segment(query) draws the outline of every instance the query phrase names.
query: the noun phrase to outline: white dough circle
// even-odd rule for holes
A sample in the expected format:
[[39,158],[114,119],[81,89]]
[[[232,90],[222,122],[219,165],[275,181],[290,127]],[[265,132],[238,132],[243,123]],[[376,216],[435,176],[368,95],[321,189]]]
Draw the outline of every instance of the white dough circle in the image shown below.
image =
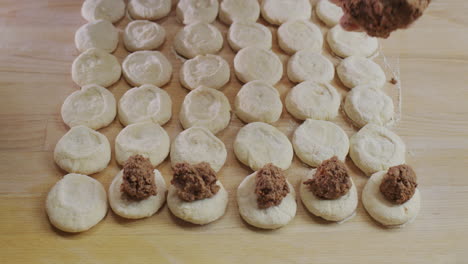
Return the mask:
[[123,0],[85,0],[82,6],[81,13],[83,18],[90,22],[102,19],[114,23],[121,19],[125,14],[125,4]]
[[95,130],[108,126],[115,118],[117,110],[116,101],[112,93],[106,89],[98,85],[87,85],[69,95],[65,100],[60,111],[65,124],[71,127],[83,125]]
[[113,25],[113,24],[106,20],[97,20],[88,23],[82,26],[76,31],[75,36],[75,44],[79,52],[83,52],[91,48],[98,48],[110,53],[111,53],[117,48],[119,37],[118,31]]
[[360,85],[369,85],[374,87],[379,88],[383,87],[386,81],[386,77],[384,72],[378,64],[367,58],[358,56],[351,56],[341,61],[341,62],[337,67],[337,73],[340,79],[345,86],[349,88],[353,88]]
[[349,140],[347,134],[337,125],[328,121],[308,119],[294,131],[292,142],[294,150],[297,156],[305,163],[313,167],[319,166],[322,162],[331,158],[336,155],[340,161],[344,161],[349,150]]
[[209,23],[213,22],[216,18],[218,14],[219,4],[218,0],[179,0],[176,10],[177,19],[185,25],[200,22]]
[[174,166],[179,163],[185,162],[194,165],[204,162],[209,163],[212,169],[217,173],[223,166],[227,157],[227,152],[224,143],[206,128],[198,127],[192,127],[181,132],[175,139],[172,144],[170,153],[171,165]]
[[91,48],[80,54],[74,61],[72,65],[72,78],[74,82],[80,86],[86,86],[84,85],[94,84],[106,87],[110,86],[119,80],[121,75],[122,70],[120,64],[115,56],[112,55],[101,49]]
[[293,156],[293,149],[290,141],[280,130],[268,124],[259,122],[254,122],[246,125],[240,129],[235,139],[233,147],[236,156],[241,162],[255,171],[260,169],[267,164],[270,163],[284,170],[288,169],[291,164]]
[[216,89],[222,88],[230,79],[230,71],[229,64],[220,56],[209,54],[207,55],[199,55],[192,59],[185,61],[180,71],[180,81],[183,86],[189,90],[193,90],[200,86],[204,86]]
[[330,47],[333,52],[337,55],[344,58],[355,55],[355,56],[370,57],[376,53],[379,45],[377,38],[368,36],[365,32],[353,32],[344,30],[340,25],[336,25],[336,26],[329,30],[327,34],[327,40]]
[[390,167],[400,165],[405,163],[405,157],[406,147],[403,141],[398,135],[384,127],[372,124],[368,124],[362,128],[350,138],[350,156],[356,166],[362,170],[367,176],[379,171],[388,170]]
[[187,94],[183,101],[179,117],[181,123],[184,128],[185,129],[196,126],[202,127],[206,128],[215,134],[227,127],[230,121],[231,117],[230,113],[231,109],[228,99],[222,92],[208,87],[201,86]]
[[333,63],[328,59],[324,56],[318,53],[308,50],[301,50],[294,54],[289,60],[287,66],[287,74],[289,79],[293,82],[297,83],[307,81],[312,81],[320,83],[327,83],[333,80],[335,71]]
[[132,52],[142,50],[153,50],[158,48],[164,43],[166,36],[166,32],[164,28],[158,24],[150,21],[144,20],[136,20],[129,23],[125,28],[123,35],[123,41],[126,49]]
[[312,10],[312,7],[309,0],[263,0],[261,8],[261,12],[262,16],[265,20],[271,24],[275,25],[279,25],[284,23],[289,20],[298,19],[310,19]]
[[271,49],[272,45],[272,34],[270,30],[265,26],[261,24],[252,22],[251,23],[241,22],[234,22],[229,28],[227,39],[230,46],[235,52],[247,47],[256,47],[266,49]]
[[316,52],[321,52],[323,45],[323,36],[319,28],[314,24],[308,20],[291,20],[279,26],[278,33],[278,43],[281,49],[290,55],[305,49]]
[[71,173],[66,175],[52,187],[47,196],[46,203],[46,212],[51,223],[57,228],[66,232],[80,232],[88,230],[100,222],[105,216],[107,212],[107,199],[105,190],[101,183],[91,177],[84,175]]
[[329,27],[333,27],[339,23],[341,18],[344,14],[342,8],[336,5],[328,0],[321,0],[317,3],[316,8],[316,13],[318,17],[323,23]]
[[179,198],[175,187],[171,184],[169,188],[167,199],[167,204],[170,210],[174,215],[183,220],[195,224],[202,225],[207,224],[216,220],[223,216],[226,210],[228,202],[228,194],[227,192],[219,180],[216,183],[220,188],[218,192],[213,196],[209,198],[187,202]]
[[170,120],[172,113],[172,102],[169,94],[165,91],[153,85],[143,85],[143,86],[130,89],[120,98],[118,105],[118,116],[121,123],[125,126],[135,123],[142,122],[151,121],[158,124],[163,125]]
[[138,51],[128,55],[122,64],[123,73],[126,80],[131,86],[140,86],[145,84],[149,84],[161,87],[168,83],[170,81],[172,74],[172,66],[168,59],[159,51]]
[[219,16],[220,20],[225,24],[229,25],[235,22],[253,23],[257,21],[260,15],[260,6],[257,0],[223,0],[220,5]]
[[247,123],[255,122],[274,123],[280,118],[282,112],[283,106],[281,101],[279,92],[272,86],[262,81],[253,81],[244,85],[238,93],[235,99],[235,113],[241,120]]
[[295,86],[287,95],[285,101],[286,108],[291,115],[298,119],[303,120],[310,118],[312,119],[329,120],[334,119],[338,114],[341,101],[341,96],[333,86],[327,83],[317,83],[310,81],[306,81]]
[[166,131],[158,124],[151,122],[144,122],[130,125],[121,130],[115,140],[115,157],[118,164],[123,165],[130,157],[138,154],[150,160],[151,164],[155,167],[164,161],[164,159],[168,156],[170,147],[170,139]]
[[245,83],[256,80],[260,80],[274,86],[281,79],[283,72],[283,64],[277,55],[270,50],[263,49],[256,47],[246,47],[237,53],[234,59],[234,65],[236,76],[241,82]]
[[122,217],[130,219],[139,219],[152,216],[154,214],[162,207],[166,199],[166,194],[167,190],[165,181],[160,172],[155,169],[154,172],[154,181],[156,186],[157,194],[139,201],[127,198],[125,194],[121,190],[121,186],[123,182],[123,170],[120,171],[114,178],[108,190],[109,202],[111,209],[112,207],[113,212]]
[[130,15],[133,19],[148,20],[156,20],[164,17],[168,15],[171,10],[172,5],[171,0],[130,0],[128,3],[128,10]]
[[295,199],[295,191],[292,185],[286,179],[290,192],[284,197],[279,205],[263,209],[258,208],[257,201],[257,197],[255,192],[257,172],[254,172],[243,180],[240,184],[237,190],[237,201],[239,208],[239,212],[242,218],[248,223],[253,226],[264,229],[276,229],[286,225],[295,217],[297,206]]
[[187,58],[193,58],[198,55],[202,55],[211,54],[217,53],[222,48],[223,44],[223,38],[219,30],[214,26],[210,24],[204,23],[195,23],[186,26],[177,33],[175,37],[174,44],[174,48],[177,53]]

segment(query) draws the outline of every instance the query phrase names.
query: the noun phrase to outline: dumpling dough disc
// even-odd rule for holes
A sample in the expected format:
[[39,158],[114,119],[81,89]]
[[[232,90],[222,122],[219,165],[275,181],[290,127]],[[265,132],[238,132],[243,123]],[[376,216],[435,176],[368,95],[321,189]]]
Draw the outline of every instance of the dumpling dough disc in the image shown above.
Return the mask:
[[341,62],[337,67],[337,73],[340,79],[345,86],[349,88],[353,88],[360,85],[369,85],[374,87],[379,88],[383,87],[386,81],[386,77],[385,74],[379,65],[371,60],[370,59],[358,56],[351,56],[341,61]]
[[219,19],[224,23],[229,25],[235,22],[253,23],[257,21],[259,17],[260,13],[260,6],[257,0],[223,0],[220,5],[219,15]]
[[216,18],[218,14],[219,4],[218,0],[179,0],[176,10],[176,15],[178,20],[184,24],[190,24],[200,22],[209,23],[213,22]]
[[175,37],[174,44],[174,48],[177,53],[187,58],[193,58],[198,55],[202,55],[211,54],[217,53],[222,48],[223,44],[223,38],[219,30],[214,26],[210,24],[204,23],[194,23],[186,26],[177,33]]
[[109,22],[114,23],[121,19],[125,14],[125,4],[123,0],[85,0],[82,6],[81,13],[83,18],[90,22],[102,19],[109,21]]
[[284,23],[289,20],[296,19],[310,19],[312,10],[312,8],[309,0],[263,0],[261,8],[261,12],[262,16],[265,20],[271,24],[275,25],[279,25]]
[[340,25],[336,25],[336,26],[329,30],[327,34],[327,40],[330,47],[333,52],[337,55],[344,58],[355,55],[358,56],[369,57],[376,54],[379,45],[378,40],[374,37],[370,37],[364,32],[352,32],[344,30]]
[[321,52],[323,44],[323,37],[321,32],[319,28],[314,24],[308,20],[291,20],[279,26],[278,33],[278,43],[281,49],[290,55],[301,50],[305,49],[316,52]]
[[80,54],[74,61],[72,65],[72,78],[74,82],[80,86],[94,84],[106,87],[110,86],[120,79],[122,69],[116,57],[100,49],[92,48]]
[[333,27],[339,23],[341,18],[344,14],[342,8],[332,3],[328,0],[321,0],[317,3],[316,8],[316,13],[319,19],[325,24],[329,27]]
[[138,51],[128,55],[122,64],[124,76],[128,83],[133,86],[140,86],[144,84],[150,84],[161,87],[168,83],[172,75],[172,66],[168,59],[159,51]]
[[110,53],[112,53],[117,47],[119,38],[118,31],[109,21],[105,20],[99,20],[90,22],[82,26],[76,31],[75,36],[75,44],[77,48],[80,52],[83,52],[90,48],[98,48]]
[[164,17],[168,15],[171,10],[172,5],[171,0],[130,0],[128,4],[128,10],[130,15],[133,19],[150,20],[156,20]]
[[185,61],[180,71],[180,81],[183,86],[189,90],[193,90],[200,86],[204,86],[209,87],[215,89],[220,89],[229,81],[230,77],[230,71],[229,64],[220,56],[208,54],[209,55],[199,55],[192,59]]
[[123,35],[123,41],[126,49],[132,52],[142,50],[153,50],[158,48],[164,43],[166,36],[166,32],[163,27],[156,23],[144,20],[137,20],[129,23],[125,28]]
[[260,80],[274,86],[281,79],[283,72],[283,64],[276,54],[270,50],[263,49],[255,47],[246,47],[238,52],[234,59],[234,66],[236,75],[241,82],[245,83],[256,80]]
[[289,79],[293,82],[297,83],[307,81],[312,81],[320,83],[327,83],[333,80],[335,71],[333,63],[324,56],[318,53],[308,50],[301,50],[294,54],[289,60],[287,66],[287,74]]
[[271,49],[272,45],[272,34],[270,30],[262,24],[256,23],[235,22],[229,27],[228,36],[228,42],[232,49],[236,52],[243,48],[252,46],[265,49]]

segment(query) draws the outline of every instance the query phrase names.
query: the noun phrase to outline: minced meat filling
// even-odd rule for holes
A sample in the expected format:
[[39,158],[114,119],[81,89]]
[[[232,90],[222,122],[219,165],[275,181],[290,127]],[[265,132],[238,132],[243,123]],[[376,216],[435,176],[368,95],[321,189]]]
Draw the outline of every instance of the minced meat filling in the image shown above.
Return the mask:
[[154,178],[154,174],[153,167],[149,159],[145,158],[140,155],[134,155],[129,158],[125,163],[123,167],[123,181],[121,185],[121,191],[125,193],[129,198],[136,200],[142,200],[157,194],[157,189]]
[[178,163],[173,167],[174,173],[173,179],[170,182],[177,188],[177,194],[180,199],[189,202],[212,197],[219,191],[220,187],[216,183],[217,181],[215,172],[208,163],[204,162],[195,165],[191,165],[187,163]]
[[270,163],[266,165],[256,173],[256,182],[255,193],[257,197],[257,204],[260,209],[265,209],[270,207],[279,205],[284,197],[288,194],[290,190],[283,172],[281,169],[275,166]]
[[411,167],[407,165],[400,165],[389,168],[388,172],[384,177],[382,181],[380,186],[380,190],[384,197],[389,201],[396,204],[402,204],[411,199],[415,192],[417,186],[416,177],[415,173]]

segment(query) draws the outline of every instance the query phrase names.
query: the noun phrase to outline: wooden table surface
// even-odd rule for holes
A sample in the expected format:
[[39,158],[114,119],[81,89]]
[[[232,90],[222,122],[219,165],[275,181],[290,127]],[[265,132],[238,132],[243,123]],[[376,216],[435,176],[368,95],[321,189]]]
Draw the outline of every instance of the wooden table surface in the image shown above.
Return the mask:
[[[238,263],[242,261],[252,263],[468,263],[468,253],[468,85],[468,3],[464,0],[434,0],[424,17],[408,30],[395,33],[390,39],[381,42],[385,55],[398,59],[402,89],[402,119],[394,129],[405,141],[408,149],[407,160],[416,170],[422,195],[422,209],[415,222],[402,229],[385,229],[373,221],[359,203],[356,217],[342,225],[327,223],[309,214],[299,200],[297,215],[287,227],[273,231],[263,231],[248,226],[239,216],[235,199],[235,190],[243,178],[252,172],[237,161],[232,150],[232,140],[243,124],[234,116],[229,127],[218,135],[228,147],[228,161],[219,176],[229,192],[229,205],[224,218],[205,226],[195,226],[176,219],[165,206],[153,217],[137,221],[123,220],[110,211],[102,222],[87,232],[79,234],[66,234],[50,226],[44,208],[47,191],[65,174],[53,162],[53,150],[57,141],[68,129],[61,120],[60,107],[65,98],[79,87],[72,82],[70,73],[71,63],[78,54],[73,42],[75,29],[86,22],[80,16],[81,0],[1,0],[0,5],[0,186],[0,263]],[[182,130],[177,118],[180,105],[187,91],[179,86],[178,74],[182,61],[176,57],[171,47],[174,34],[181,26],[172,18],[160,20],[168,33],[168,39],[162,50],[172,61],[175,73],[170,83],[164,87],[172,97],[174,115],[170,122],[164,126],[172,139]],[[286,173],[296,188],[300,178],[308,169],[295,158],[293,164]],[[284,110],[281,120],[275,124],[290,137],[293,130],[299,123]],[[105,171],[92,176],[108,187],[110,182],[119,169],[113,158],[110,165]],[[351,170],[360,194],[367,179],[348,159],[347,164]],[[112,145],[117,134],[123,127],[115,120],[109,127],[99,130],[108,137]],[[241,85],[235,77],[223,91],[232,102]],[[130,87],[122,80],[108,89],[118,98]],[[283,98],[292,85],[285,77],[277,87]],[[166,160],[159,168],[168,182],[171,177],[170,162]],[[221,54],[232,64],[233,54],[226,44]],[[120,62],[127,54],[120,43],[116,54]],[[226,33],[227,27],[216,21],[216,26]],[[129,21],[125,19],[116,24],[121,28]],[[356,131],[347,129],[350,134]]]

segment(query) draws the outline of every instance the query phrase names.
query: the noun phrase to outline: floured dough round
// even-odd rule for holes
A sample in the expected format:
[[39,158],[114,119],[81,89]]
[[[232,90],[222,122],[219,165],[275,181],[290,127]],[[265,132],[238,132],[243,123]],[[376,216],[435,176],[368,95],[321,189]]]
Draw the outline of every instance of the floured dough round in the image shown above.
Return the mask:
[[272,86],[262,81],[253,81],[244,85],[238,93],[235,99],[235,113],[241,120],[247,123],[256,122],[274,123],[280,118],[283,106],[281,101],[279,92]]
[[90,48],[98,48],[110,53],[111,53],[117,48],[118,42],[118,31],[109,21],[105,20],[97,20],[88,23],[82,26],[76,31],[75,36],[75,44],[79,52],[83,52]]
[[153,50],[159,48],[164,42],[166,37],[166,33],[164,28],[158,24],[150,21],[144,20],[136,20],[129,23],[126,27],[123,34],[123,39],[125,47],[127,50],[132,52],[142,50]]
[[171,0],[130,0],[128,3],[128,10],[130,15],[133,19],[150,20],[156,20],[164,17],[168,15],[171,10],[172,5]]
[[99,86],[107,87],[117,82],[120,78],[122,69],[116,57],[101,49],[91,48],[80,54],[74,61],[72,65],[72,78],[75,83],[81,86],[92,84],[101,85]]
[[107,212],[107,199],[105,190],[101,183],[91,177],[84,175],[71,173],[66,175],[52,187],[47,196],[46,203],[46,212],[51,223],[57,228],[66,232],[80,232],[85,231],[91,228],[101,221],[105,216]]
[[309,189],[307,185],[303,184],[306,181],[313,178],[316,172],[316,169],[313,169],[307,174],[303,177],[300,183],[300,196],[303,203],[306,208],[313,214],[326,220],[330,221],[334,221],[338,222],[348,220],[354,215],[358,204],[358,199],[357,190],[355,185],[352,179],[350,179],[352,184],[351,188],[349,189],[348,193],[337,199],[327,200],[329,199],[322,199],[314,195],[314,193]]
[[322,51],[323,41],[323,37],[321,32],[319,28],[314,24],[308,20],[290,20],[280,26],[278,30],[278,43],[281,49],[287,53],[291,55],[298,51],[306,49],[311,51],[320,52]]
[[243,48],[248,47],[256,47],[266,49],[271,49],[272,45],[272,34],[270,30],[262,24],[256,23],[235,22],[229,27],[228,36],[228,42],[232,49],[236,52]]
[[291,164],[293,156],[293,148],[288,138],[278,129],[268,124],[259,122],[254,122],[246,125],[240,129],[235,139],[233,147],[236,156],[241,162],[255,171],[260,169],[267,164],[270,163],[284,170],[288,169]]
[[285,101],[286,108],[291,115],[298,119],[303,120],[310,118],[312,119],[329,120],[333,119],[337,116],[341,101],[341,96],[332,85],[325,83],[317,83],[310,81],[306,81],[295,86],[287,95]]
[[194,23],[186,26],[177,33],[175,37],[174,44],[174,48],[177,53],[187,58],[193,58],[198,55],[202,55],[211,54],[217,53],[222,48],[223,44],[223,38],[219,30],[214,26],[210,24],[204,23]]
[[201,86],[187,94],[183,101],[179,117],[181,123],[184,128],[185,129],[196,126],[202,127],[206,128],[215,134],[227,127],[230,121],[231,115],[230,113],[231,109],[229,102],[226,96],[221,92],[211,88]]
[[327,34],[327,40],[330,47],[333,52],[337,55],[344,58],[355,55],[355,56],[370,57],[376,53],[379,45],[378,40],[374,37],[370,37],[364,32],[353,32],[344,30],[340,25],[336,25],[336,26],[329,30]]
[[415,192],[411,199],[402,204],[395,204],[387,200],[380,191],[380,185],[387,171],[380,171],[373,174],[367,182],[362,193],[362,202],[366,210],[370,215],[373,218],[377,221],[386,226],[393,227],[398,227],[415,219],[420,210],[420,191],[416,188]]
[[280,81],[283,73],[283,64],[277,55],[270,50],[263,49],[256,47],[246,47],[238,52],[234,59],[234,66],[236,75],[239,80],[244,83],[256,80],[260,80],[272,85],[273,85]]
[[372,124],[368,124],[362,128],[350,138],[350,156],[356,166],[362,170],[367,176],[379,171],[386,170],[390,167],[400,165],[405,163],[405,156],[406,148],[404,143],[398,135],[384,127]]
[[304,123],[299,126],[294,133],[292,141],[295,153],[303,162],[313,167],[316,167],[324,161],[333,157],[333,156],[337,156],[339,160],[344,161],[349,150],[349,140],[347,134],[337,125],[328,121],[307,119]]
[[219,4],[218,0],[179,0],[176,10],[176,15],[178,20],[184,24],[189,24],[199,22],[209,23],[213,22],[216,18],[218,14]]
[[354,88],[347,94],[344,106],[344,110],[346,114],[357,126],[362,127],[369,123],[384,126],[393,122],[394,112],[394,107],[392,99],[382,91],[380,89],[367,86],[359,86]]
[[108,126],[114,119],[116,115],[116,101],[112,93],[106,89],[98,85],[88,85],[81,88],[81,90],[74,92],[65,99],[61,109],[61,114],[65,124],[71,127],[83,125],[95,130]]
[[121,19],[125,14],[125,4],[123,0],[85,0],[82,6],[81,13],[83,18],[90,22],[102,19],[109,21],[109,22],[114,23]]
[[237,190],[237,201],[239,208],[239,213],[246,222],[256,227],[264,229],[276,229],[286,225],[293,219],[296,213],[297,205],[295,199],[295,191],[292,185],[286,179],[290,191],[283,199],[279,205],[270,207],[266,209],[259,209],[257,203],[257,197],[255,192],[256,180],[256,171],[243,180],[240,184]]
[[180,71],[180,81],[183,86],[188,89],[191,90],[195,89],[200,86],[204,86],[209,87],[215,89],[219,89],[223,87],[230,79],[230,71],[229,64],[220,56],[208,54],[209,55],[199,55],[192,59],[185,61]]
[[284,23],[289,20],[298,19],[310,19],[312,10],[312,7],[309,0],[263,0],[261,8],[262,17],[268,22],[274,25],[279,25]]
[[177,165],[175,164],[185,162],[194,165],[204,162],[209,163],[212,169],[217,173],[223,166],[227,157],[227,152],[224,143],[206,128],[198,127],[192,127],[181,132],[172,143],[170,157],[172,166]]
[[138,51],[128,55],[122,64],[123,73],[126,80],[130,85],[136,86],[140,86],[144,84],[150,84],[161,87],[168,83],[170,81],[172,74],[172,66],[168,59],[159,51]]
[[203,225],[214,221],[222,217],[226,210],[228,202],[228,194],[227,192],[219,180],[216,183],[220,188],[218,192],[212,197],[190,202],[182,201],[177,195],[176,188],[171,184],[169,188],[167,199],[167,204],[170,210],[174,215],[183,220],[195,224]]
[[235,22],[253,23],[256,22],[259,17],[260,13],[260,6],[257,0],[223,0],[220,5],[219,16],[220,20],[224,23],[229,25]]
[[125,126],[135,123],[142,122],[151,121],[158,124],[163,125],[170,120],[172,113],[172,102],[169,94],[165,91],[153,85],[143,85],[143,86],[130,89],[122,96],[118,104],[118,116],[121,123]]
[[166,199],[166,194],[167,190],[165,181],[160,172],[155,169],[154,172],[154,181],[156,186],[157,194],[139,201],[127,198],[125,194],[121,190],[121,186],[123,182],[123,171],[121,171],[116,175],[111,184],[108,191],[110,208],[111,206],[113,212],[122,217],[130,219],[138,219],[152,216],[154,214],[162,207]]
[[369,85],[374,87],[379,88],[383,87],[386,81],[386,77],[385,74],[379,65],[371,60],[370,59],[358,56],[351,56],[341,61],[341,62],[337,67],[337,73],[340,79],[345,86],[349,88],[353,88],[360,85]]
[[158,124],[151,122],[144,122],[130,125],[121,130],[115,140],[115,157],[118,164],[123,165],[131,156],[139,154],[146,158],[149,158],[151,164],[155,167],[161,163],[168,156],[170,147],[170,139],[166,131]]
[[333,80],[335,71],[333,63],[324,56],[318,53],[308,50],[300,50],[290,58],[287,65],[287,74],[289,79],[293,82],[297,83],[307,81],[312,81],[320,83],[327,83]]
[[328,0],[321,0],[317,3],[316,8],[316,13],[319,19],[325,24],[329,27],[333,27],[339,23],[341,18],[344,14],[342,8],[336,5]]

